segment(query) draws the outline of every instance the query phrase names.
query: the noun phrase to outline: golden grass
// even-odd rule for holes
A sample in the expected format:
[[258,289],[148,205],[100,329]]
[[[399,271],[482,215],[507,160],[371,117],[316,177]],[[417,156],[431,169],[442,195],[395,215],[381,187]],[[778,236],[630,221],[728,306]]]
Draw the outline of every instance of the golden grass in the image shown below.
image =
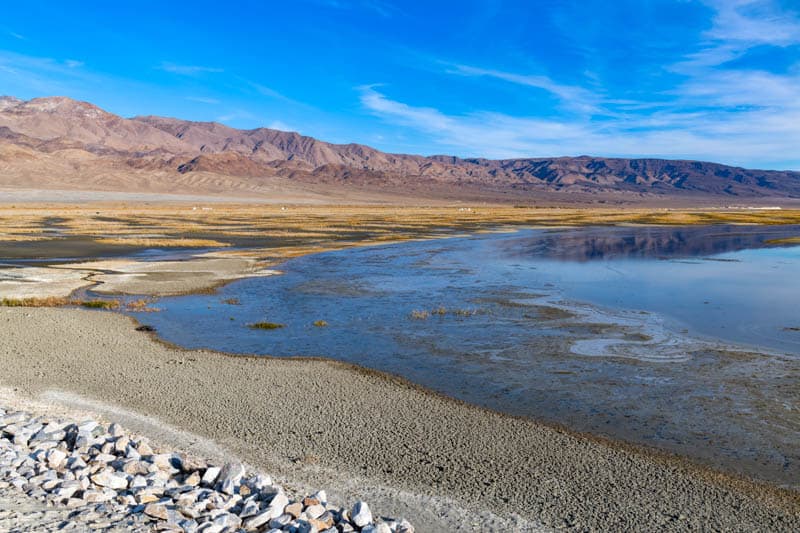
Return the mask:
[[74,305],[78,305],[86,308],[93,309],[99,309],[114,310],[120,308],[120,302],[117,300],[90,300],[86,301],[82,301],[70,302]]
[[258,322],[254,323],[248,325],[248,327],[252,329],[269,330],[280,329],[286,326],[283,324],[268,322]]
[[61,297],[46,297],[42,298],[23,298],[19,299],[11,298],[3,298],[0,302],[0,306],[5,307],[51,307],[78,306],[93,309],[103,309],[112,310],[120,308],[120,302],[117,300],[78,300]]
[[24,298],[20,299],[8,298],[3,298],[0,302],[0,306],[7,307],[57,307],[71,304],[69,298],[55,297],[46,297],[44,298]]
[[771,239],[766,241],[765,240],[766,244],[775,245],[785,245],[800,244],[800,236],[796,237],[791,237],[775,239]]
[[[110,246],[210,248],[238,246],[224,254],[258,259],[265,266],[310,253],[368,244],[440,237],[449,235],[532,226],[567,226],[633,224],[679,225],[706,224],[800,224],[800,210],[689,209],[601,208],[546,208],[481,205],[462,211],[462,205],[429,207],[369,206],[298,206],[216,205],[212,211],[194,210],[188,205],[115,205],[77,205],[0,207],[0,240],[31,241],[60,237],[44,230],[57,226],[64,236],[84,238]],[[240,248],[242,239],[246,239],[246,248]]]
[[161,309],[152,306],[157,300],[157,298],[144,298],[130,301],[126,302],[125,307],[127,311],[136,312],[159,312]]
[[225,247],[230,246],[230,243],[209,239],[168,238],[142,238],[133,237],[129,238],[105,238],[95,239],[98,243],[132,246],[153,247]]

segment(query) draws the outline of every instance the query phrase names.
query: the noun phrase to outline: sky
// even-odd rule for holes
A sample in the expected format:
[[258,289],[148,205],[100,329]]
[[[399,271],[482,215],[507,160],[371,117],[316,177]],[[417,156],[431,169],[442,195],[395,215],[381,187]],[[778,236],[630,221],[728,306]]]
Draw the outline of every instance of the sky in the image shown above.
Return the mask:
[[239,128],[267,127],[298,132],[334,143],[358,142],[391,152],[498,158],[592,155],[611,157],[652,157],[707,160],[755,168],[800,170],[800,0],[600,0],[456,1],[326,0],[193,2],[163,1],[41,1],[5,3],[0,18],[0,93],[25,98],[62,95],[91,102],[120,116],[159,115],[222,123]]

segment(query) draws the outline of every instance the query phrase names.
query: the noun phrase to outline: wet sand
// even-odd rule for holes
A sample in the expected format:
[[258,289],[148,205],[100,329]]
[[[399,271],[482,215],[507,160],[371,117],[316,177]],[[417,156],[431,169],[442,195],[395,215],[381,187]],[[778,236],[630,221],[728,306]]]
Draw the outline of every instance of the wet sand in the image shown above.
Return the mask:
[[368,499],[378,514],[408,517],[421,531],[486,530],[509,531],[569,527],[579,530],[662,530],[791,531],[800,529],[800,495],[695,467],[681,459],[579,435],[526,420],[501,415],[432,394],[401,380],[332,361],[246,357],[173,348],[135,330],[133,321],[117,314],[79,310],[14,308],[0,310],[0,383],[22,397],[40,397],[50,391],[47,401],[70,402],[70,396],[51,392],[61,391],[136,412],[213,441],[291,485],[328,488],[336,497]]

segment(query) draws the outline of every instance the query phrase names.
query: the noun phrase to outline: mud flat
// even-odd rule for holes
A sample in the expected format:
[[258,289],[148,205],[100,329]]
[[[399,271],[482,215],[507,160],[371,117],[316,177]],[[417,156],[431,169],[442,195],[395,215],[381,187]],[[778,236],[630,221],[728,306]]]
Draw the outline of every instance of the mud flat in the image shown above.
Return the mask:
[[[0,386],[11,387],[18,398],[42,399],[54,405],[78,405],[111,417],[116,413],[136,413],[121,422],[133,432],[148,434],[143,421],[174,427],[215,443],[227,452],[272,475],[280,483],[310,492],[324,487],[335,501],[366,500],[379,516],[405,516],[421,531],[484,530],[510,531],[568,527],[578,530],[685,529],[797,531],[800,527],[800,495],[706,470],[676,458],[575,434],[525,420],[504,416],[438,396],[400,380],[333,361],[234,356],[206,351],[186,351],[169,347],[138,331],[127,317],[107,313],[68,309],[12,308],[0,310]],[[159,435],[169,442],[171,432]]]

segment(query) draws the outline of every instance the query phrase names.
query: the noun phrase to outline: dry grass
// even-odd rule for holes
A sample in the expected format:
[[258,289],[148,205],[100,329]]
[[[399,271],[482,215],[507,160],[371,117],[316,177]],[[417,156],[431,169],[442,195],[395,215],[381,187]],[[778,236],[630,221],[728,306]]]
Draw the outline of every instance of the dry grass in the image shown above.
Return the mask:
[[271,330],[280,329],[286,326],[283,324],[268,322],[259,322],[253,323],[247,326],[252,329],[267,330]]
[[430,312],[426,310],[413,310],[410,314],[410,318],[416,320],[425,320],[430,317]]
[[3,298],[0,302],[0,306],[7,307],[57,307],[70,305],[71,300],[67,298],[55,297],[48,297],[44,298],[25,298],[21,299]]
[[324,320],[317,320],[312,324],[316,327],[326,327],[328,326],[328,322]]
[[765,244],[776,245],[789,245],[800,244],[800,236],[796,237],[791,237],[776,239],[767,240]]
[[86,301],[82,301],[70,302],[74,305],[78,305],[86,308],[93,309],[101,309],[112,310],[119,309],[121,303],[117,300],[90,300]]
[[78,306],[93,309],[101,309],[112,310],[121,308],[119,300],[76,300],[68,298],[58,297],[47,297],[45,298],[24,298],[20,299],[4,298],[0,301],[0,306],[7,307],[51,307]]
[[[0,207],[0,240],[29,241],[75,237],[89,239],[108,246],[214,248],[237,246],[236,250],[220,252],[229,255],[256,258],[266,267],[296,256],[354,246],[532,226],[563,226],[637,224],[681,225],[700,224],[800,224],[800,210],[690,209],[661,210],[638,208],[571,208],[567,209],[481,205],[470,210],[461,210],[463,206],[413,207],[383,206],[290,206],[216,205],[212,211],[193,210],[187,205],[154,205],[134,206],[119,204],[90,206],[78,205]],[[61,233],[53,234],[50,230],[56,228]]]
[[159,312],[160,309],[152,305],[157,302],[157,298],[144,298],[130,301],[126,302],[125,307],[127,311],[134,312]]
[[132,237],[130,238],[102,238],[96,239],[96,242],[104,244],[111,244],[128,246],[155,247],[225,247],[230,246],[230,243],[209,239],[199,239],[177,238],[172,239],[166,238],[142,238]]

